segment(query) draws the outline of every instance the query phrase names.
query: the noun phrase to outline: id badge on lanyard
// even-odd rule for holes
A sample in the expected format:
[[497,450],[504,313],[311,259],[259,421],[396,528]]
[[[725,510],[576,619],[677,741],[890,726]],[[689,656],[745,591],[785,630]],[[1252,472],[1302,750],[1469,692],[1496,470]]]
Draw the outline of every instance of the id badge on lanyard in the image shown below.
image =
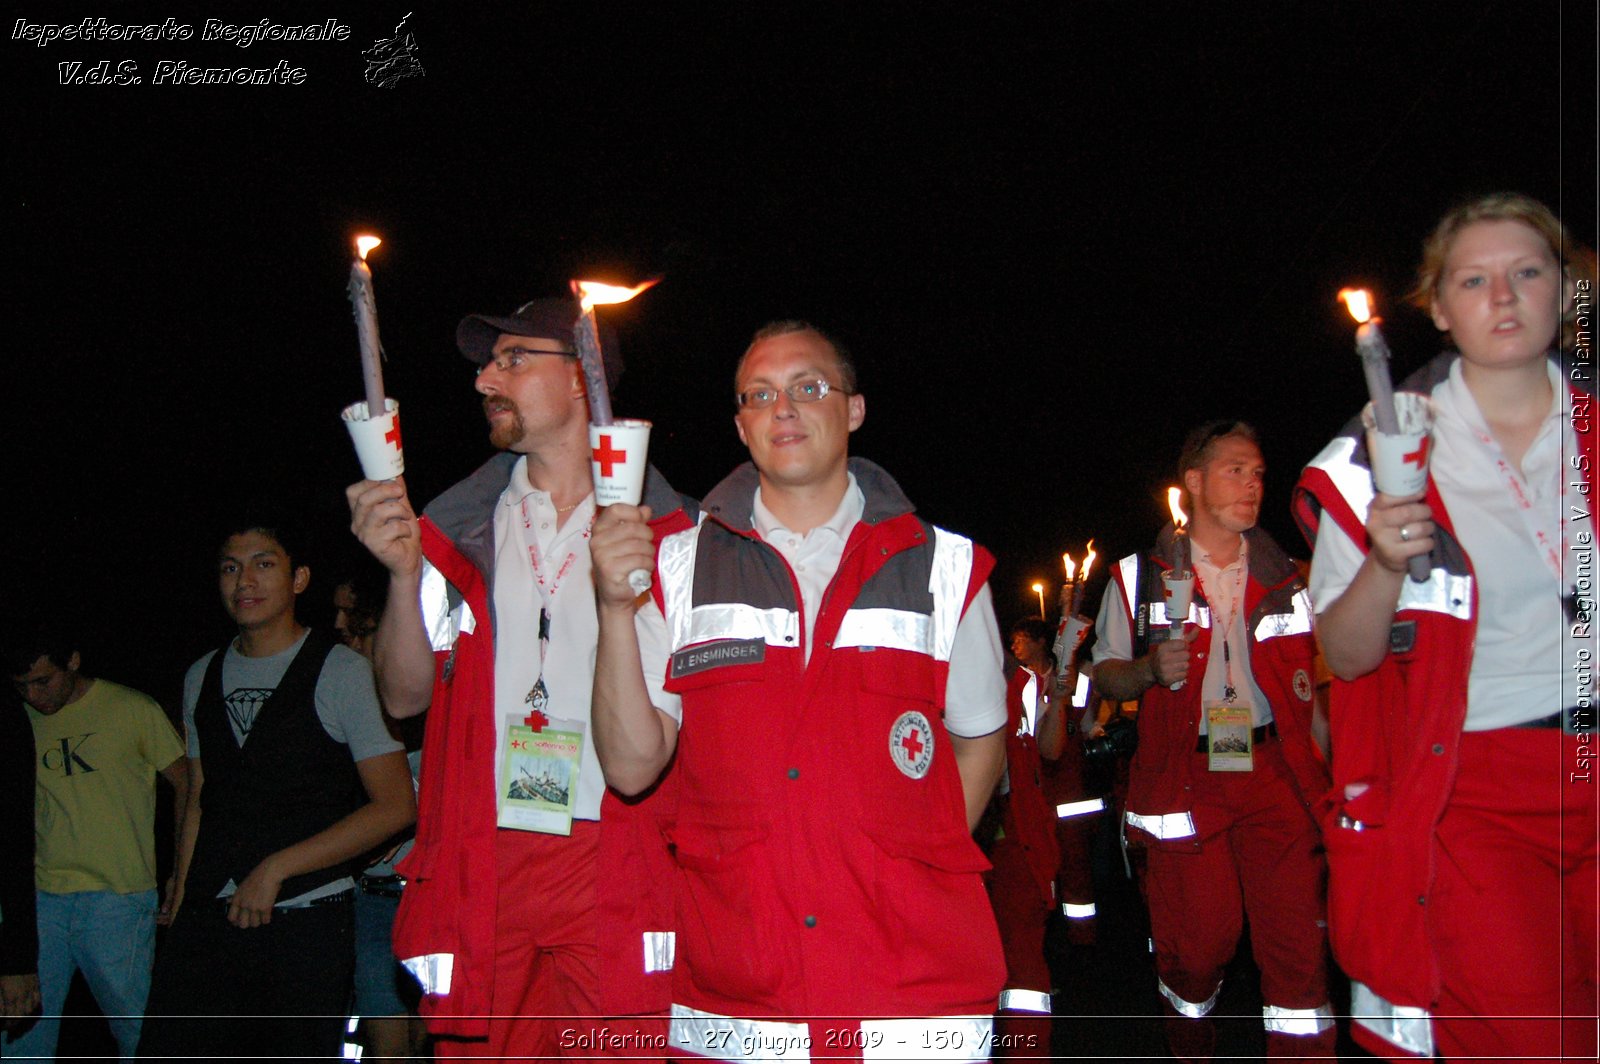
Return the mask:
[[1208,770],[1213,771],[1251,771],[1253,767],[1253,718],[1250,706],[1234,702],[1219,701],[1206,703],[1204,707],[1208,724]]
[[497,772],[497,827],[570,836],[587,727],[584,722],[547,718],[536,709],[529,716],[504,718],[503,756]]

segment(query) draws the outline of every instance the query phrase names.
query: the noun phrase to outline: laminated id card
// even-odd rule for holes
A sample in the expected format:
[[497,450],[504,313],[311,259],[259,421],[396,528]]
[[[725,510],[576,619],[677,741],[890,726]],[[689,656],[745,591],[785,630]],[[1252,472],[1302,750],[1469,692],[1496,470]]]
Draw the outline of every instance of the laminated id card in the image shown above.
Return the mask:
[[506,722],[502,761],[497,774],[498,827],[568,836],[571,832],[586,725],[576,721],[551,719],[538,731],[524,721]]
[[1250,771],[1253,766],[1253,717],[1249,706],[1236,703],[1215,702],[1205,704],[1208,727],[1208,767],[1210,771]]

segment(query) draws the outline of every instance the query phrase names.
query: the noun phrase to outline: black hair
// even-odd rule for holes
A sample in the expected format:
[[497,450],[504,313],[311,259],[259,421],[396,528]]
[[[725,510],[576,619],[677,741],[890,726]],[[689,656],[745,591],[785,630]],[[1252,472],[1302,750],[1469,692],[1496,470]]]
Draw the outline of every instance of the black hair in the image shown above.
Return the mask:
[[1031,639],[1041,640],[1048,645],[1052,641],[1053,629],[1044,621],[1034,617],[1025,617],[1015,622],[1010,628],[1008,634],[1014,636],[1020,633]]
[[215,541],[219,553],[228,540],[235,536],[254,532],[259,533],[274,541],[289,558],[291,569],[309,565],[309,548],[307,536],[297,520],[286,515],[266,513],[250,513],[246,512],[222,523]]
[[41,656],[60,669],[68,669],[71,656],[79,650],[76,638],[58,619],[51,618],[37,621],[9,634],[4,643],[5,668],[8,676],[20,676],[29,672]]

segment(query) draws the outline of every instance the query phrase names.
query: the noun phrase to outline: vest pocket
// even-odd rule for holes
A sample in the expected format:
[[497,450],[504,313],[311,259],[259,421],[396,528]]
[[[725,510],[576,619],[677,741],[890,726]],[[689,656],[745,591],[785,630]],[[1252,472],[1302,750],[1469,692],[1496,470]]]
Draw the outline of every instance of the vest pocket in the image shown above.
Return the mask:
[[784,966],[775,922],[783,905],[767,848],[765,828],[732,828],[716,824],[683,824],[672,833],[679,872],[677,915],[678,965],[685,969],[698,990],[716,997],[756,1003],[775,1000]]
[[971,838],[962,834],[939,843],[908,840],[893,830],[892,823],[864,826],[874,845],[874,906],[867,918],[876,928],[882,956],[861,958],[863,965],[894,973],[899,987],[917,999],[919,1007],[932,1016],[999,990],[1005,974],[998,934],[979,873],[991,867]]
[[1396,861],[1391,830],[1385,827],[1389,801],[1387,787],[1379,780],[1354,798],[1342,798],[1342,783],[1320,803],[1322,834],[1329,867],[1328,901],[1330,944],[1339,962],[1355,978],[1368,982],[1387,965],[1384,954],[1392,934],[1384,929],[1398,918],[1389,904],[1395,896],[1394,881],[1406,873],[1405,861]]

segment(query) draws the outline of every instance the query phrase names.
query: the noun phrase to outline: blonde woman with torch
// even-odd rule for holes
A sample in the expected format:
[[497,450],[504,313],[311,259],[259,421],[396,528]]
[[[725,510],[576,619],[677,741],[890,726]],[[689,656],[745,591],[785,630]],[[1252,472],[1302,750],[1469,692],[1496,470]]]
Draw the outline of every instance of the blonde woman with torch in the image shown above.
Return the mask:
[[[1322,647],[1334,679],[1331,709],[1334,787],[1320,809],[1330,864],[1329,921],[1335,956],[1351,978],[1356,1040],[1386,1056],[1594,1058],[1596,997],[1596,784],[1590,755],[1594,722],[1592,595],[1594,528],[1589,515],[1593,464],[1592,359],[1586,334],[1592,289],[1562,224],[1540,202],[1507,192],[1470,201],[1447,214],[1425,243],[1416,297],[1452,347],[1399,387],[1429,396],[1434,416],[1427,489],[1407,498],[1373,493],[1364,437],[1356,420],[1306,468],[1296,493],[1295,513],[1315,545],[1311,584]],[[1428,556],[1426,581],[1407,577],[1411,557]],[[1565,320],[1569,350],[1558,350]]]

